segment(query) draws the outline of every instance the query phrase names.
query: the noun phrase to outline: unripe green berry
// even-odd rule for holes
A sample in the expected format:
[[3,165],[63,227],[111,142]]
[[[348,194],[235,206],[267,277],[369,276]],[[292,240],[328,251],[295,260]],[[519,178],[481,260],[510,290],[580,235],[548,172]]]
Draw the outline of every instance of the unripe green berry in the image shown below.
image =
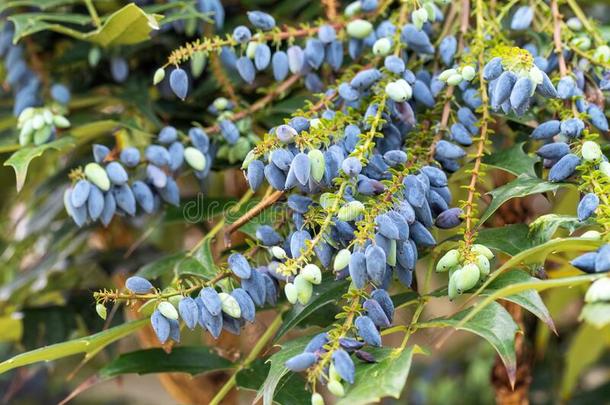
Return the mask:
[[585,302],[591,303],[595,302],[606,301],[610,301],[610,278],[604,277],[593,282],[587,291],[585,297]]
[[222,311],[228,315],[234,318],[239,318],[241,315],[241,309],[236,299],[232,295],[222,292],[218,294],[222,304]]
[[447,69],[440,73],[438,77],[439,80],[445,82],[449,79],[448,78],[458,73],[456,69],[450,68],[452,69]]
[[101,319],[106,320],[107,316],[107,310],[104,304],[98,303],[95,308],[97,313],[100,317]]
[[159,303],[157,308],[162,315],[166,318],[170,319],[177,320],[179,316],[177,311],[176,309],[170,302],[166,301],[163,301]]
[[372,49],[374,54],[384,56],[388,54],[391,50],[391,45],[392,47],[391,41],[389,38],[385,37],[378,39],[374,44]]
[[206,159],[202,152],[196,148],[190,146],[185,148],[184,153],[184,157],[186,161],[194,170],[201,171],[205,168],[206,164]]
[[453,249],[444,254],[438,262],[436,266],[436,272],[445,272],[459,264],[460,257],[460,253],[457,249]]
[[160,83],[165,77],[165,72],[164,68],[158,68],[155,72],[153,78],[153,85],[156,85]]
[[351,221],[355,219],[365,210],[364,204],[357,200],[348,202],[344,205],[338,210],[337,217],[341,220],[346,222]]
[[598,240],[601,239],[601,233],[598,231],[592,230],[590,230],[585,232],[579,237],[586,239]]
[[311,399],[311,405],[324,405],[325,403],[323,398],[321,394],[317,393],[313,393]]
[[298,297],[298,293],[296,288],[294,284],[292,283],[286,283],[284,287],[284,291],[287,299],[291,304],[295,304],[297,301]]
[[480,278],[482,279],[488,276],[490,272],[490,263],[486,256],[482,255],[478,255],[475,260],[475,263],[479,269],[480,273]]
[[314,149],[308,152],[311,169],[311,176],[315,181],[320,182],[325,174],[325,159],[323,153],[318,149]]
[[272,246],[269,250],[274,257],[281,260],[285,259],[287,256],[286,252],[285,251],[282,247],[278,246]]
[[467,81],[469,81],[473,80],[476,74],[476,72],[475,68],[469,65],[468,66],[464,66],[461,70],[461,74],[463,78]]
[[581,152],[584,160],[589,161],[596,161],[602,158],[602,152],[599,144],[593,141],[585,141],[582,146]]
[[302,276],[301,275],[297,275],[294,280],[294,284],[296,288],[298,301],[303,305],[305,305],[310,301],[313,291],[313,285]]
[[455,86],[462,82],[463,78],[462,75],[458,74],[452,74],[447,80],[447,84],[453,86]]
[[86,165],[84,171],[87,179],[103,191],[108,191],[110,188],[110,181],[105,170],[97,163],[91,162]]
[[576,17],[570,17],[566,22],[567,25],[571,30],[576,31],[580,31],[583,27],[582,22]]
[[488,259],[490,260],[494,258],[494,254],[493,253],[490,249],[483,245],[479,244],[474,244],[472,247],[472,251],[476,253],[484,256]]
[[339,397],[343,397],[345,394],[344,388],[342,384],[338,381],[334,380],[330,380],[332,381],[329,381],[327,387],[329,391],[330,392],[334,395]]
[[300,275],[306,280],[311,283],[317,285],[321,283],[322,278],[322,274],[320,269],[317,265],[313,264],[308,264],[300,271]]
[[358,39],[363,39],[367,37],[373,30],[373,25],[369,22],[361,19],[357,19],[348,23],[346,28],[349,36]]
[[246,56],[250,59],[254,59],[256,48],[258,47],[259,43],[255,41],[250,41],[247,46],[246,51]]
[[353,16],[361,11],[361,1],[354,1],[346,6],[344,12],[345,16],[349,17]]
[[458,272],[457,272],[452,276],[456,278],[456,288],[459,294],[469,290],[476,285],[479,280],[480,276],[480,271],[477,265],[473,263],[468,263]]
[[351,252],[347,249],[343,249],[339,251],[335,257],[333,265],[333,269],[336,273],[337,272],[343,269],[348,266],[351,256]]
[[605,161],[602,161],[599,165],[599,169],[606,177],[610,178],[610,163]]

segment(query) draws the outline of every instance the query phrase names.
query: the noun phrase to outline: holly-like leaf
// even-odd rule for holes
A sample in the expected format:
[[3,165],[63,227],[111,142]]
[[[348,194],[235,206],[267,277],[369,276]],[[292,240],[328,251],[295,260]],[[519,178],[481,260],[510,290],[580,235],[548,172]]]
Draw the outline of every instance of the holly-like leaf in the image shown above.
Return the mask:
[[479,231],[477,238],[477,242],[495,250],[501,251],[511,256],[515,255],[532,247],[532,242],[528,236],[529,232],[529,227],[525,224],[513,224],[497,228],[485,228]]
[[48,30],[60,33],[81,40],[92,42],[104,47],[119,45],[132,45],[149,39],[150,31],[159,29],[158,21],[163,17],[159,15],[150,15],[145,12],[134,3],[130,3],[108,16],[103,18],[103,22],[99,28],[89,32],[82,32],[70,27],[75,25],[80,26],[86,26],[92,22],[91,17],[83,14],[51,13],[22,13],[10,17],[15,27],[13,42],[17,43],[20,39],[38,32]]
[[335,304],[340,297],[345,293],[349,283],[344,280],[335,282],[329,279],[318,286],[314,287],[314,291],[311,299],[306,306],[298,305],[294,305],[290,311],[284,316],[282,325],[275,336],[276,341],[286,333],[291,330],[310,315],[329,305]]
[[234,367],[233,363],[217,354],[208,347],[201,346],[191,347],[179,346],[173,348],[170,353],[166,353],[163,349],[157,348],[140,350],[122,354],[103,367],[100,371],[100,375],[105,378],[114,377],[120,375],[132,373],[142,374],[176,372],[194,375],[212,371],[228,369]]
[[570,183],[553,183],[542,180],[538,178],[529,177],[528,175],[522,174],[516,179],[488,193],[493,198],[492,201],[482,216],[479,223],[481,225],[501,206],[507,201],[513,198],[524,197],[529,195],[559,190],[559,188],[568,186]]
[[453,327],[459,330],[464,330],[479,335],[490,343],[495,349],[505,365],[511,384],[514,385],[516,373],[515,335],[518,331],[518,327],[507,310],[495,301],[464,322],[462,322],[471,311],[470,307],[448,318],[442,318],[434,319],[426,323],[428,326],[437,327]]
[[523,148],[525,141],[512,146],[511,148],[505,149],[486,155],[483,159],[484,164],[501,169],[517,176],[524,174],[530,177],[536,177],[534,166],[540,159],[536,156],[531,156],[524,152]]
[[[311,403],[310,398],[310,394],[305,388],[306,383],[302,376],[296,373],[290,373],[282,378],[278,384],[274,395],[273,402],[282,405],[308,405]],[[261,360],[257,360],[248,367],[238,372],[236,376],[236,383],[238,388],[255,391],[258,391],[265,382],[265,377],[269,373],[270,365]]]
[[548,214],[539,217],[529,225],[530,233],[528,239],[535,243],[544,243],[550,240],[559,228],[564,228],[570,233],[574,232],[575,230],[584,225],[583,223],[573,216],[552,214]]
[[81,2],[83,0],[15,0],[11,1],[7,1],[0,5],[0,12],[11,8],[22,7],[33,7],[38,8],[42,10],[46,10],[61,6],[66,6]]
[[254,402],[259,401],[262,397],[264,405],[271,405],[274,399],[275,393],[279,386],[282,379],[289,371],[284,365],[287,360],[303,351],[312,337],[310,336],[304,336],[281,344],[281,350],[271,356],[266,362],[270,363],[269,371],[265,380],[258,392]]
[[[504,297],[504,299],[519,305],[529,311],[547,324],[550,329],[557,333],[553,320],[547,308],[539,294],[535,289],[530,289],[511,295]],[[494,280],[481,295],[488,295],[507,286],[524,282],[534,282],[539,280],[531,276],[526,272],[519,270],[512,270],[502,274]]]
[[[193,256],[186,257],[178,268],[177,275],[184,274],[193,274],[201,276],[209,280],[218,274],[218,268],[215,264],[211,248],[211,239],[206,238],[198,249],[194,252]],[[184,267],[188,261],[191,263],[189,271],[186,271]],[[194,259],[196,263],[192,263]]]
[[75,339],[41,348],[20,354],[0,363],[0,374],[13,369],[19,367],[42,361],[50,361],[73,355],[80,353],[85,353],[87,359],[93,356],[108,345],[132,333],[147,323],[149,319],[141,319],[141,320],[129,322],[106,330],[87,337]]
[[404,388],[409,373],[412,360],[414,354],[421,354],[425,353],[418,345],[402,349],[378,348],[366,350],[373,354],[377,360],[377,363],[370,364],[361,362],[356,359],[356,374],[354,384],[349,387],[345,395],[336,405],[363,405],[373,403],[378,403],[383,397],[392,397],[398,399]]
[[32,160],[41,156],[46,150],[53,149],[59,151],[75,144],[74,138],[67,136],[65,136],[51,142],[37,146],[26,146],[13,153],[9,159],[4,162],[4,166],[12,166],[15,172],[16,178],[16,183],[17,191],[20,191],[23,187],[26,178],[29,165]]

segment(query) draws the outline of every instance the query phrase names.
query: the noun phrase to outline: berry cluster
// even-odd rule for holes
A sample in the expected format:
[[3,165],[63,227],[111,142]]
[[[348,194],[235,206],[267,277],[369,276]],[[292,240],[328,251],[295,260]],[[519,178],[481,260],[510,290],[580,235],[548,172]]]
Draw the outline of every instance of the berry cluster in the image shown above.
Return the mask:
[[[180,192],[175,177],[183,168],[185,161],[197,178],[204,179],[211,169],[212,161],[209,138],[201,128],[193,127],[188,132],[188,136],[178,132],[176,128],[167,126],[160,131],[157,139],[159,143],[147,146],[142,157],[140,151],[134,147],[127,147],[121,150],[111,150],[106,146],[98,144],[93,145],[94,162],[88,163],[82,171],[78,170],[73,172],[74,185],[66,190],[64,196],[64,204],[67,212],[80,228],[89,221],[100,221],[105,227],[109,224],[115,214],[134,216],[138,206],[148,215],[159,208],[163,202],[176,206],[180,204]],[[139,179],[130,181],[130,175]]]

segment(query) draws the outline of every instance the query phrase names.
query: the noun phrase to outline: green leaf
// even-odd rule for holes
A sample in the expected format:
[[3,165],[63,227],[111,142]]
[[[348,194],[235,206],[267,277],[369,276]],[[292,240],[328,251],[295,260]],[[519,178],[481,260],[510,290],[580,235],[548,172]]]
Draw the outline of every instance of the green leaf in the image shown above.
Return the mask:
[[70,5],[77,3],[82,2],[82,0],[16,0],[12,1],[8,1],[0,5],[0,12],[1,12],[10,8],[21,7],[35,7],[40,9],[45,10],[61,6],[65,6]]
[[398,399],[404,388],[409,373],[412,360],[414,354],[425,353],[419,346],[414,346],[403,349],[377,348],[368,350],[376,357],[377,363],[372,364],[357,362],[355,381],[348,389],[345,396],[338,401],[336,405],[363,405],[373,403],[378,403],[383,397],[392,397]]
[[218,274],[219,270],[215,264],[211,248],[211,239],[205,239],[200,247],[194,253],[192,257],[187,256],[182,262],[178,268],[176,273],[177,275],[188,274],[192,274],[204,277],[206,279],[211,279]]
[[516,374],[515,334],[517,333],[518,327],[507,310],[495,301],[466,321],[462,322],[471,311],[470,307],[448,318],[433,319],[425,324],[426,328],[430,326],[435,327],[443,326],[453,327],[459,330],[464,330],[479,335],[490,343],[495,349],[505,365],[511,384],[514,385]]
[[10,17],[15,26],[15,32],[13,38],[15,44],[22,38],[44,30],[54,31],[81,40],[92,42],[104,47],[119,45],[130,45],[148,40],[151,31],[159,29],[158,22],[163,17],[159,15],[150,15],[145,12],[134,3],[130,3],[109,16],[103,18],[103,24],[98,28],[89,32],[81,32],[65,24],[85,26],[92,22],[90,16],[82,14],[52,13],[27,13],[17,14]]
[[548,214],[539,217],[529,225],[530,231],[529,238],[535,243],[544,243],[550,240],[559,228],[564,228],[570,233],[574,232],[577,229],[584,224],[575,217],[573,216],[552,214]]
[[566,187],[570,183],[552,183],[536,178],[529,177],[528,175],[522,174],[516,179],[488,193],[493,197],[492,201],[480,219],[479,225],[482,225],[499,207],[512,198],[523,197],[534,194],[542,193],[550,191],[555,191],[562,187]]
[[180,252],[174,254],[168,255],[147,264],[138,270],[137,275],[149,279],[154,279],[159,277],[165,274],[169,271],[174,271],[185,257],[185,253]]
[[531,156],[524,152],[523,148],[525,141],[512,146],[511,148],[501,150],[485,156],[482,161],[488,165],[508,172],[517,176],[524,174],[530,177],[536,177],[534,166],[540,159],[536,156]]
[[528,236],[529,232],[529,227],[525,224],[514,224],[496,228],[486,228],[479,230],[477,238],[477,242],[495,250],[501,251],[511,256],[513,256],[532,247],[533,246],[532,242]]
[[208,347],[200,346],[193,347],[183,346],[178,346],[173,348],[170,353],[166,353],[163,349],[159,348],[140,350],[122,354],[103,367],[100,371],[100,375],[105,378],[113,377],[124,374],[133,373],[141,374],[174,372],[187,373],[194,375],[211,371],[228,369],[233,367],[233,363],[217,354]]
[[[535,289],[530,289],[511,295],[504,297],[504,299],[519,305],[532,313],[549,326],[550,329],[557,333],[553,320],[547,308],[539,294]],[[507,286],[524,282],[535,282],[540,280],[533,277],[526,272],[519,270],[512,270],[502,274],[494,280],[481,295],[488,295]]]
[[39,157],[46,151],[49,149],[60,151],[66,147],[74,145],[74,138],[67,136],[65,136],[51,142],[37,146],[27,146],[20,149],[11,155],[11,157],[4,162],[4,166],[12,166],[15,172],[16,178],[16,183],[17,191],[21,190],[25,182],[28,168],[30,163],[34,158]]
[[[290,373],[282,378],[278,384],[273,402],[283,405],[308,405],[311,403],[310,398],[310,393],[305,389],[306,383],[303,377],[296,373]],[[270,365],[261,360],[257,360],[248,367],[238,372],[236,376],[236,383],[238,387],[248,390],[258,391],[264,383],[265,377],[269,371]]]
[[264,405],[271,405],[276,391],[278,388],[281,380],[289,371],[284,365],[287,360],[303,351],[310,340],[311,340],[312,336],[303,336],[297,339],[291,340],[280,345],[281,350],[271,356],[267,361],[270,365],[268,374],[263,384],[257,393],[254,404],[262,398]]
[[0,363],[0,374],[18,367],[25,366],[36,362],[45,361],[50,361],[80,353],[85,353],[87,358],[92,357],[105,347],[110,344],[132,333],[146,324],[149,319],[142,319],[140,320],[126,323],[84,338],[80,338],[44,347],[24,353],[20,354]]
[[561,398],[568,399],[582,376],[584,371],[601,357],[607,347],[610,343],[610,324],[601,330],[583,322],[579,327],[575,334],[566,355],[566,361],[561,384]]
[[331,280],[326,280],[326,282],[314,287],[314,292],[310,301],[305,306],[299,305],[294,305],[290,311],[284,316],[283,323],[274,339],[277,341],[280,338],[286,333],[291,330],[310,315],[329,305],[334,305],[337,301],[345,292],[349,284],[348,281],[343,280],[335,282]]

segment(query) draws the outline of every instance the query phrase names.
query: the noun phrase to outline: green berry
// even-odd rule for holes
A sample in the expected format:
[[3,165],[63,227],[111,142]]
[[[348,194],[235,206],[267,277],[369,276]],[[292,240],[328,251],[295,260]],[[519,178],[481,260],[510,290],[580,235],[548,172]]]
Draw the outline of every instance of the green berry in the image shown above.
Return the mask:
[[477,265],[473,263],[468,263],[458,272],[454,274],[456,284],[455,286],[459,294],[469,290],[476,285],[479,280],[480,276],[480,271]]
[[296,287],[293,283],[286,283],[284,289],[285,294],[287,299],[291,304],[295,304],[297,301],[298,297],[298,293]]
[[179,316],[177,311],[176,309],[170,302],[166,301],[161,301],[163,302],[160,302],[157,308],[162,315],[166,318],[170,319],[177,320]]
[[321,283],[322,278],[322,274],[320,269],[317,265],[313,264],[308,264],[301,270],[300,274],[304,279],[313,284],[317,285]]
[[186,161],[194,170],[201,171],[205,168],[206,164],[206,158],[204,154],[200,151],[194,147],[188,146],[190,147],[185,148],[184,153],[184,157]]
[[311,298],[313,292],[313,288],[312,284],[308,281],[301,275],[297,275],[294,280],[294,284],[296,288],[298,301],[303,305],[307,304]]
[[493,253],[490,249],[483,245],[479,244],[476,244],[472,246],[472,251],[478,254],[483,255],[488,259],[490,260],[494,258],[494,254]]
[[452,249],[446,253],[438,262],[436,266],[436,272],[445,272],[459,264],[460,254],[457,249]]
[[337,272],[343,269],[348,266],[351,256],[351,252],[347,249],[343,249],[339,251],[335,257],[334,261],[333,266],[334,271]]
[[373,25],[369,22],[361,19],[357,19],[352,21],[347,24],[347,32],[349,36],[358,39],[363,39],[367,37],[373,30]]
[[241,315],[241,310],[239,304],[235,298],[231,295],[220,291],[219,295],[222,305],[222,311],[228,315],[234,318],[239,318]]
[[104,168],[97,163],[91,162],[86,165],[84,171],[87,179],[103,191],[108,191],[110,188],[110,181]]
[[348,222],[355,219],[364,211],[365,207],[359,200],[355,200],[350,202],[349,202],[341,207],[338,211],[337,216],[340,220]]
[[308,152],[308,156],[310,161],[311,171],[311,176],[316,182],[320,182],[324,176],[325,170],[325,161],[323,153],[318,149],[314,149]]
[[153,85],[156,85],[160,83],[165,77],[165,72],[164,68],[158,68],[155,72],[153,78]]

